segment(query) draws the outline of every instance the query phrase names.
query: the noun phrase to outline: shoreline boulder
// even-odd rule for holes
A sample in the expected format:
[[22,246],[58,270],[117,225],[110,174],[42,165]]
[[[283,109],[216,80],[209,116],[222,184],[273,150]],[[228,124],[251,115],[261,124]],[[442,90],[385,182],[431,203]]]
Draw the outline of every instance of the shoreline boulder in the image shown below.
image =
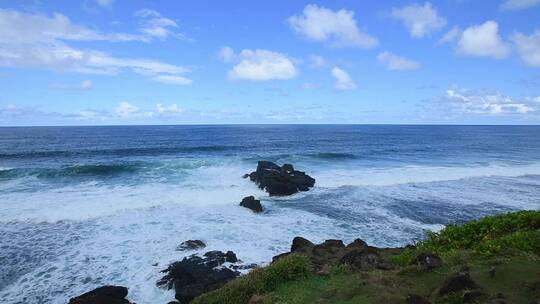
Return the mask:
[[311,177],[304,172],[295,170],[291,164],[285,164],[281,167],[273,162],[265,161],[258,161],[257,170],[249,174],[250,180],[254,182],[262,189],[268,192],[270,196],[282,196],[291,195],[300,191],[308,191],[315,183],[315,179]]
[[103,303],[112,304],[131,304],[131,302],[124,298],[128,295],[128,289],[125,287],[108,285],[100,287],[76,297],[70,299],[68,304],[105,304]]
[[258,213],[263,212],[263,208],[260,202],[260,200],[257,200],[253,197],[255,196],[247,196],[249,197],[244,197],[240,203],[240,206],[247,208],[251,210],[256,213]]
[[238,259],[232,251],[223,252],[219,251],[209,251],[202,256],[192,255],[180,261],[170,264],[168,268],[162,271],[167,274],[157,282],[157,285],[169,289],[175,289],[175,298],[181,303],[188,303],[196,297],[202,294],[219,288],[229,281],[239,276],[241,273],[224,265],[226,263],[237,263]]
[[310,259],[311,263],[315,270],[322,270],[329,266],[338,265],[346,265],[355,270],[362,271],[364,270],[375,269],[387,270],[393,267],[384,257],[383,251],[388,250],[400,250],[398,249],[385,249],[369,246],[363,240],[357,239],[346,246],[341,240],[330,239],[319,244],[315,244],[304,238],[296,236],[293,240],[290,251],[277,255],[272,258],[272,263],[283,257],[293,253],[299,253],[305,255]]

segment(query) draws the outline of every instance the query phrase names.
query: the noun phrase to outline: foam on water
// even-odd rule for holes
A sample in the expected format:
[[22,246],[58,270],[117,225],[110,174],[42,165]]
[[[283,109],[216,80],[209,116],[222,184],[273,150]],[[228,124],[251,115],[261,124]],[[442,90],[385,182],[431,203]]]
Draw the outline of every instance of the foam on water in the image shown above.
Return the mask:
[[[84,230],[86,237],[76,244],[70,243],[67,252],[27,273],[1,291],[0,296],[9,303],[22,303],[24,298],[30,302],[65,303],[70,296],[76,295],[103,284],[117,284],[130,287],[130,298],[138,303],[165,303],[172,298],[172,293],[157,288],[154,284],[161,275],[159,271],[171,262],[180,259],[186,254],[174,250],[179,243],[187,239],[201,239],[208,243],[208,250],[232,250],[237,252],[239,258],[248,263],[267,263],[273,255],[287,251],[293,236],[303,235],[315,241],[321,241],[326,238],[347,236],[349,240],[353,236],[335,220],[294,209],[278,209],[266,203],[267,213],[257,215],[236,205],[203,207],[159,207],[143,209],[135,209],[87,222],[87,226],[93,228]],[[160,266],[151,266],[157,262]]]
[[455,180],[474,177],[504,176],[507,177],[514,177],[526,175],[540,175],[540,162],[526,165],[508,165],[492,164],[481,166],[412,166],[390,167],[362,168],[344,168],[316,171],[314,173],[317,177],[317,185],[323,187],[337,187],[345,185],[360,186],[385,186],[398,184],[415,183],[420,183]]
[[195,207],[229,204],[238,202],[248,194],[262,195],[264,193],[248,180],[240,178],[244,173],[249,171],[247,167],[227,165],[195,168],[179,184],[163,183],[155,183],[113,184],[91,182],[44,189],[40,191],[30,192],[15,191],[3,195],[3,199],[10,203],[1,205],[0,221],[29,220],[38,222],[43,221],[53,222],[61,220],[84,220],[112,214],[125,210],[161,206],[172,206],[179,205]]
[[[232,250],[246,263],[268,263],[272,256],[287,251],[294,236],[303,236],[317,243],[334,237],[349,242],[359,237],[376,246],[401,246],[424,237],[426,230],[439,230],[449,223],[462,222],[491,214],[515,210],[540,208],[540,174],[538,129],[533,128],[501,129],[497,127],[431,127],[319,126],[163,127],[76,128],[23,130],[18,133],[0,131],[0,176],[0,297],[3,303],[66,303],[69,298],[105,284],[117,284],[130,288],[129,298],[139,304],[166,303],[173,299],[173,293],[154,286],[163,268],[190,253],[175,251],[177,245],[188,239],[201,239],[208,244],[207,250]],[[260,159],[289,162],[317,179],[316,186],[310,191],[282,198],[270,197],[242,175],[253,170]],[[262,200],[265,212],[259,215],[237,205],[247,195],[254,195]],[[13,140],[2,142],[8,135]]]

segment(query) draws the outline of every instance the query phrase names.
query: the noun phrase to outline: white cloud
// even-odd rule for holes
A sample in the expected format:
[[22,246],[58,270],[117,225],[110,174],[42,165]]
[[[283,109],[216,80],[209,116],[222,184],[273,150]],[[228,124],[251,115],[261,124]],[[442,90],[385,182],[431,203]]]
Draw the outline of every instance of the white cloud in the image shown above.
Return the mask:
[[235,55],[234,51],[231,47],[227,46],[225,46],[221,48],[218,53],[220,59],[225,62],[232,62],[235,58],[236,55]]
[[378,61],[384,65],[388,70],[413,70],[419,68],[419,63],[413,60],[393,54],[386,51],[381,53],[377,57]]
[[56,84],[51,84],[48,89],[57,90],[66,90],[70,91],[70,90],[74,91],[81,90],[89,90],[93,88],[93,84],[91,80],[83,80],[78,84],[74,85]]
[[164,17],[157,11],[145,8],[136,12],[135,16],[139,17],[140,19],[141,28],[138,30],[148,37],[155,38],[162,40],[165,40],[171,36],[181,39],[189,40],[191,41],[193,39],[187,38],[184,34],[175,31],[179,26],[174,20]]
[[163,105],[163,104],[160,103],[156,105],[156,112],[162,115],[170,115],[181,114],[183,111],[183,109],[182,109],[175,104],[172,104],[168,106]]
[[192,83],[193,82],[192,80],[182,76],[174,75],[159,75],[151,78],[153,79],[151,80],[168,84],[181,85],[188,85]]
[[540,30],[537,30],[532,34],[528,36],[521,33],[516,33],[511,37],[512,41],[516,44],[518,52],[522,60],[528,65],[532,67],[540,67]]
[[292,59],[281,53],[258,49],[259,50],[252,50],[246,49],[241,51],[238,56],[240,61],[229,71],[228,75],[229,79],[248,80],[260,81],[276,79],[290,79],[296,77],[298,72]]
[[526,114],[534,112],[539,109],[527,101],[517,101],[510,97],[503,95],[499,92],[491,93],[472,92],[467,90],[451,89],[446,91],[446,95],[443,99],[442,102],[446,103],[446,106],[450,106],[455,111],[471,114],[490,115],[517,114]]
[[334,67],[331,72],[333,77],[336,78],[335,88],[338,90],[352,90],[357,88],[356,84],[347,72],[337,67]]
[[124,101],[125,102],[121,102],[116,109],[116,114],[121,117],[126,117],[130,116],[139,112],[139,108],[133,105],[128,102]]
[[438,30],[445,26],[447,22],[445,18],[439,15],[437,9],[434,8],[430,2],[426,2],[422,5],[415,3],[399,8],[393,8],[390,15],[394,18],[402,21],[409,31],[411,36],[415,38],[421,38],[429,35],[433,32]]
[[455,26],[444,35],[438,42],[438,44],[453,43],[459,38],[462,33],[462,32],[459,27]]
[[343,9],[336,11],[312,4],[308,4],[304,9],[302,15],[288,17],[288,24],[297,32],[309,39],[315,41],[324,42],[328,42],[335,47],[351,47],[370,48],[375,47],[378,43],[377,39],[371,36],[358,28],[357,23],[354,17],[354,12]]
[[58,40],[69,41],[97,41],[101,40],[108,41],[144,41],[147,39],[142,36],[123,33],[103,33],[95,31],[79,25],[73,24],[69,18],[59,13],[54,13],[51,17],[37,14],[23,13],[15,10],[7,9],[0,9],[0,43],[4,44],[47,43],[53,43]]
[[97,0],[95,1],[97,5],[108,9],[111,9],[114,3],[114,0]]
[[503,10],[520,10],[530,8],[540,4],[540,0],[506,0],[500,5],[500,9]]
[[55,14],[51,17],[41,15],[24,13],[13,10],[0,9],[0,66],[42,68],[60,71],[112,75],[127,70],[143,75],[153,77],[163,76],[167,78],[172,76],[179,77],[188,72],[186,68],[179,66],[148,59],[135,59],[114,57],[106,53],[88,49],[79,49],[71,47],[67,43],[71,41],[129,41],[133,40],[148,41],[148,36],[134,35],[119,33],[100,33],[72,23],[68,18],[60,14]]
[[505,58],[510,54],[511,50],[507,43],[503,41],[498,32],[498,24],[494,21],[488,21],[480,25],[470,26],[458,35],[456,52],[459,54],[473,56],[490,57],[498,59]]

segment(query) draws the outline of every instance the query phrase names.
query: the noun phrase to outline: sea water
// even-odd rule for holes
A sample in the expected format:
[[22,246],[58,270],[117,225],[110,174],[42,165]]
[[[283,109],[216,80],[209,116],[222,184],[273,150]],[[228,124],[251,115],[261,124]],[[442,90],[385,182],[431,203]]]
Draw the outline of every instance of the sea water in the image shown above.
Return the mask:
[[[66,303],[69,298],[105,284],[123,285],[129,288],[129,299],[141,304],[164,303],[173,299],[173,292],[154,286],[163,268],[190,253],[175,251],[177,245],[188,239],[201,239],[208,245],[207,250],[232,250],[246,263],[268,264],[272,256],[288,250],[293,237],[302,236],[316,242],[334,238],[350,241],[360,238],[375,246],[401,246],[421,239],[428,230],[436,231],[448,224],[462,222],[488,215],[516,210],[540,208],[540,127],[534,126],[283,125],[233,125],[227,126],[145,126],[0,128],[0,298],[3,303]],[[313,190],[286,197],[270,197],[242,175],[255,170],[258,159],[290,164],[316,178]],[[261,199],[265,212],[257,215],[237,204],[248,194]]]

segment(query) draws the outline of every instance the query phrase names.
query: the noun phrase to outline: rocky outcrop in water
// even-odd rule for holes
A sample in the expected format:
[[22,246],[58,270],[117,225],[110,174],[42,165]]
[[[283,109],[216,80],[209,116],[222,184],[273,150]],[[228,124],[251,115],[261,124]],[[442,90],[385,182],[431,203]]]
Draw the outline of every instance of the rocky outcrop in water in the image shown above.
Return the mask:
[[238,260],[234,252],[230,251],[225,252],[217,251],[209,251],[202,256],[192,255],[172,264],[162,272],[167,274],[157,282],[157,285],[163,287],[170,289],[175,289],[175,298],[181,303],[188,303],[196,297],[202,294],[218,288],[222,286],[227,282],[239,276],[241,273],[224,265],[226,263],[237,263]]
[[128,290],[126,287],[116,286],[103,286],[92,290],[77,297],[69,299],[69,304],[131,304],[131,302],[124,298],[128,295]]
[[244,197],[241,202],[240,205],[241,206],[249,209],[256,213],[259,213],[263,211],[263,208],[260,202],[260,200],[257,200],[253,197],[255,196],[247,196],[249,197]]
[[268,192],[270,196],[284,196],[293,194],[302,191],[308,191],[315,183],[315,179],[311,177],[304,172],[295,170],[293,166],[289,164],[285,164],[281,167],[273,162],[265,161],[259,161],[256,170],[248,175],[251,181],[255,182],[258,186]]
[[201,249],[206,247],[206,245],[203,241],[199,240],[188,240],[183,242],[177,247],[176,251],[187,251]]

